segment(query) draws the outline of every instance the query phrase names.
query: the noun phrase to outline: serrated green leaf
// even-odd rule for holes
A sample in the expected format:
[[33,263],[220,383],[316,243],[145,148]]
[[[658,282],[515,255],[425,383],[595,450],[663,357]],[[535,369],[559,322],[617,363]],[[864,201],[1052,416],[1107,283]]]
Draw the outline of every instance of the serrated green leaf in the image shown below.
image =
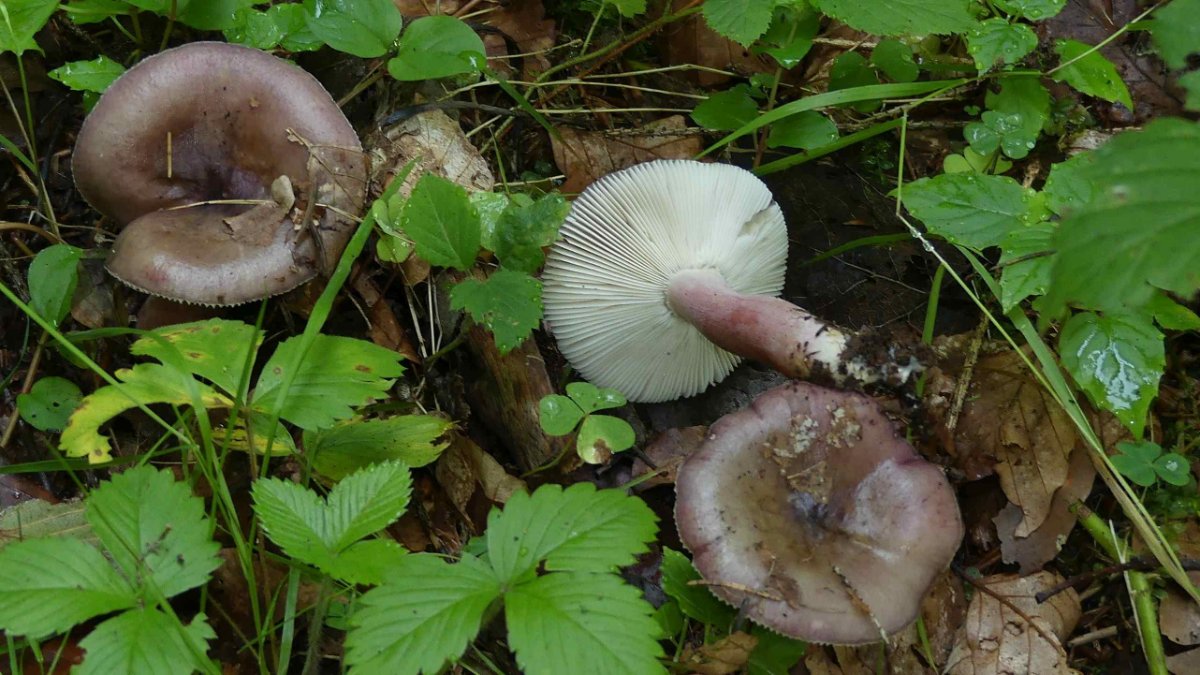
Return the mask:
[[883,36],[902,35],[953,34],[966,32],[976,23],[969,9],[969,0],[892,0],[888,2],[877,2],[873,0],[813,0],[813,5],[823,13],[864,32]]
[[128,579],[150,584],[164,597],[168,598],[204,584],[220,563],[219,544],[212,539],[212,525],[206,516],[203,500],[193,495],[188,484],[175,481],[171,473],[142,465],[117,475],[93,491],[86,501],[86,519],[109,554]]
[[410,555],[404,557],[395,569],[393,580],[364,594],[352,619],[353,625],[345,640],[346,658],[351,675],[415,675],[420,672],[437,674],[446,663],[455,661],[478,632],[485,612],[501,594],[501,584],[488,566],[475,558],[467,556],[456,564],[449,564],[432,555]]
[[486,62],[483,42],[473,29],[460,19],[449,16],[427,16],[414,20],[403,34],[396,56],[388,62],[388,71],[396,80],[409,81],[435,79],[480,71]]
[[656,638],[657,626],[652,616],[653,609],[636,590],[612,574],[588,573],[561,573],[543,576],[515,587],[505,596],[505,613],[509,634],[509,643],[523,672],[529,675],[643,675],[667,673],[658,660],[664,654]]
[[105,386],[86,396],[71,416],[60,438],[60,448],[70,457],[87,457],[90,463],[99,463],[111,460],[111,449],[109,443],[99,432],[99,426],[125,411],[143,404],[167,403],[184,406],[193,404],[192,392],[195,387],[201,402],[206,408],[231,407],[232,401],[188,375],[168,366],[143,362],[130,369],[118,370],[114,375],[123,384]]
[[1046,215],[1044,207],[1034,191],[1024,187],[1009,177],[971,174],[943,174],[904,185],[903,202],[906,208],[926,225],[929,231],[950,241],[979,249],[1001,245],[1009,233],[1020,227],[1040,222]]
[[532,274],[536,273],[544,261],[543,247],[551,245],[557,237],[558,232],[571,207],[560,194],[548,194],[528,204],[519,204],[514,200],[502,213],[495,224],[492,249],[505,268]]
[[1159,380],[1165,367],[1163,336],[1148,318],[1133,316],[1108,316],[1085,312],[1071,317],[1062,328],[1059,343],[1059,352],[1063,366],[1095,405],[1111,412],[1137,437],[1141,436],[1150,404],[1157,393]]
[[1079,178],[1090,183],[1094,191],[1090,200],[1063,220],[1057,238],[1058,255],[1046,300],[1048,309],[1060,308],[1069,303],[1088,308],[1120,312],[1134,310],[1149,302],[1159,287],[1186,297],[1200,287],[1200,269],[1194,263],[1200,256],[1200,189],[1200,125],[1180,119],[1162,119],[1149,123],[1143,131],[1123,133],[1093,152],[1092,162],[1079,168]]
[[806,653],[807,643],[780,635],[756,625],[752,627],[751,633],[758,641],[750,656],[747,666],[747,675],[787,675]]
[[355,585],[377,585],[389,580],[398,578],[400,564],[407,555],[406,549],[397,542],[390,539],[377,538],[356,542],[340,552],[321,566],[322,570],[334,578]]
[[38,31],[48,22],[51,16],[58,7],[58,0],[6,0],[0,4],[0,52],[12,52],[18,56],[29,50],[41,51],[33,38]]
[[583,461],[592,464],[604,463],[610,459],[612,454],[626,450],[634,445],[636,438],[633,430],[627,421],[612,416],[593,414],[586,418],[580,428],[576,441],[576,451]]
[[[279,416],[306,430],[329,429],[336,421],[353,417],[355,409],[384,396],[404,370],[400,363],[401,355],[394,351],[360,339],[319,334],[305,356],[287,394]],[[253,400],[254,409],[264,413],[271,410],[285,378],[285,371],[293,361],[296,351],[301,345],[301,336],[296,336],[282,343],[265,365],[257,383]]]
[[1025,18],[1035,21],[1040,21],[1056,16],[1065,6],[1068,0],[993,0],[994,4],[1000,9],[1008,14]]
[[407,506],[411,492],[411,475],[407,465],[397,460],[373,465],[356,472],[334,486],[327,499],[329,532],[334,550],[339,551],[360,540],[388,526],[402,515]]
[[713,30],[727,38],[746,46],[753,42],[764,34],[770,25],[775,4],[774,0],[706,0],[703,4],[703,14],[708,24]]
[[690,618],[723,631],[731,626],[736,613],[732,607],[716,598],[705,586],[689,585],[690,581],[696,581],[701,578],[689,559],[682,553],[669,548],[664,548],[661,566],[661,583],[663,591],[677,602],[681,611]]
[[993,18],[980,23],[967,33],[968,52],[972,55],[979,70],[985,72],[995,67],[998,63],[1002,65],[1016,63],[1037,48],[1038,37],[1028,25],[1017,23],[1010,23],[1002,18]]
[[47,72],[48,76],[73,90],[82,91],[103,92],[118,77],[125,72],[125,67],[119,63],[102,55],[90,61],[76,61],[67,63],[60,67]]
[[743,83],[728,90],[711,95],[705,100],[698,104],[691,114],[692,119],[703,128],[714,130],[734,130],[748,123],[758,116],[758,106],[751,96],[749,87]]
[[84,25],[104,21],[112,17],[133,14],[136,10],[124,0],[72,0],[62,7],[75,24]]
[[372,58],[382,56],[390,50],[401,30],[403,21],[400,12],[391,0],[305,0],[307,26],[314,35],[334,49],[363,58]]
[[31,308],[54,325],[58,325],[70,312],[73,295],[77,284],[78,274],[77,266],[83,252],[81,249],[65,244],[57,244],[46,248],[39,252],[29,267],[28,278]]
[[186,25],[196,29],[213,31],[231,28],[238,24],[240,18],[239,13],[251,7],[259,0],[197,0],[185,3],[177,3],[181,8],[176,19]]
[[580,381],[569,383],[566,387],[567,394],[586,414],[607,409],[618,408],[627,404],[625,396],[615,389],[598,387],[587,382]]
[[878,68],[890,79],[895,82],[912,82],[918,78],[920,69],[914,59],[912,49],[905,43],[895,39],[884,39],[872,50],[871,59],[871,64]]
[[481,242],[483,247],[488,250],[494,250],[496,226],[502,213],[506,210],[510,203],[510,198],[503,193],[487,192],[470,192],[469,200],[476,210],[479,216],[481,225]]
[[1156,472],[1154,464],[1154,460],[1162,454],[1162,449],[1158,444],[1147,441],[1121,442],[1116,445],[1120,452],[1109,457],[1110,462],[1121,474],[1136,484],[1145,487],[1153,485],[1156,481]]
[[646,12],[646,0],[602,0],[606,4],[615,7],[622,16],[630,18]]
[[1157,10],[1153,15],[1152,33],[1155,46],[1165,62],[1172,68],[1179,69],[1186,67],[1190,55],[1200,51],[1200,0],[1173,0],[1171,3]]
[[326,516],[327,505],[324,499],[308,488],[291,482],[272,478],[256,480],[252,487],[255,512],[269,538],[290,557],[322,569],[328,566],[333,556],[331,549],[334,537]]
[[1048,206],[1057,214],[1065,217],[1091,203],[1095,194],[1095,189],[1090,180],[1083,171],[1084,167],[1095,161],[1095,154],[1088,152],[1075,155],[1066,161],[1054,164],[1043,188],[1043,192],[1046,196]]
[[771,126],[766,145],[771,148],[788,147],[809,150],[827,145],[837,140],[839,136],[837,125],[830,119],[817,111],[806,111],[779,121]]
[[480,220],[464,189],[453,182],[432,174],[426,174],[416,184],[403,212],[402,228],[413,241],[419,256],[434,265],[465,270],[472,266],[481,244]]
[[61,431],[65,426],[70,416],[82,401],[82,392],[73,382],[59,377],[46,377],[35,382],[28,393],[18,394],[17,403],[21,419],[32,426],[43,431]]
[[0,513],[0,548],[22,540],[55,537],[66,537],[75,538],[93,544],[98,542],[85,518],[85,507],[82,501],[61,502],[52,504],[41,500],[29,500],[4,509]]
[[563,436],[571,433],[583,418],[585,414],[578,404],[566,396],[552,394],[543,397],[539,402],[539,425],[544,432],[552,436]]
[[1054,47],[1064,65],[1054,75],[1055,81],[1064,81],[1084,94],[1123,104],[1128,109],[1133,110],[1133,104],[1128,90],[1112,62],[1091,46],[1074,40],[1059,40]]
[[[209,381],[230,395],[237,391],[248,356],[257,350],[262,341],[262,332],[251,325],[238,321],[211,319],[204,321],[173,325],[156,329],[152,332],[174,348],[190,372]],[[164,363],[170,364],[176,353],[153,337],[142,337],[131,346],[130,351],[136,355],[148,356]]]
[[467,278],[451,289],[451,308],[457,310],[466,309],[475,321],[489,329],[493,333],[497,348],[501,354],[507,353],[525,341],[540,322],[543,312],[540,281],[525,273],[502,268],[484,280]]
[[137,608],[129,610],[100,624],[79,643],[87,652],[82,665],[71,670],[78,675],[110,675],[116,673],[168,673],[212,670],[213,666],[203,654],[215,634],[202,613],[194,618],[191,624],[181,629],[176,619],[156,609]]
[[384,419],[357,421],[305,435],[305,448],[317,473],[337,481],[353,472],[371,464],[398,459],[411,467],[420,467],[431,463],[438,458],[447,446],[447,442],[439,439],[454,426],[452,421],[430,415],[402,415]]
[[532,494],[516,493],[508,501],[503,511],[493,510],[489,515],[486,532],[488,558],[498,579],[508,582],[522,578],[544,559],[546,570],[605,572],[633,562],[635,555],[646,550],[646,542],[654,540],[657,518],[645,503],[618,490],[598,490],[591,483],[578,483],[564,490],[558,485],[544,485]]
[[1028,297],[1044,294],[1048,287],[1054,262],[1053,247],[1056,226],[1048,221],[1024,226],[1011,231],[1001,244],[1002,254],[1000,260],[1002,271],[1000,280],[1002,309],[1006,313]]
[[67,538],[35,539],[9,544],[0,550],[0,629],[10,634],[40,638],[51,634],[65,632],[78,623],[109,612],[134,606],[137,601],[136,592],[125,579],[121,578],[98,550],[79,540]]

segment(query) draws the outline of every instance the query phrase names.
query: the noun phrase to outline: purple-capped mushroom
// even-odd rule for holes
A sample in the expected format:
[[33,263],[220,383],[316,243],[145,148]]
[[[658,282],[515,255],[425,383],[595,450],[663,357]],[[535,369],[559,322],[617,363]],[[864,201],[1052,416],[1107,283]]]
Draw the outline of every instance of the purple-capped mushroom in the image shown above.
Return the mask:
[[576,201],[548,257],[543,277],[546,320],[567,360],[595,385],[620,390],[630,401],[663,401],[696,394],[727,376],[742,357],[758,360],[789,376],[804,378],[820,373],[836,382],[903,381],[917,365],[903,354],[889,354],[883,359],[865,357],[878,349],[777,296],[783,289],[788,239],[783,216],[767,187],[753,174],[735,166],[682,160],[660,160],[637,165],[608,175],[586,188]]
[[871,398],[857,393],[834,391],[798,381],[765,392],[748,409],[722,417],[711,427],[706,441],[682,463],[677,480],[676,520],[681,539],[694,556],[694,564],[716,597],[743,609],[751,619],[781,634],[817,643],[858,644],[876,641],[905,627],[917,617],[922,598],[937,576],[949,566],[964,533],[954,491],[938,467],[922,459],[900,435]]
[[352,218],[362,210],[366,186],[366,163],[357,134],[318,80],[297,66],[254,48],[215,42],[195,42],[146,58],[112,83],[82,125],[72,160],[77,189],[92,206],[122,227],[106,267],[118,279],[149,294],[187,303],[228,306],[287,292],[333,264],[352,233]]

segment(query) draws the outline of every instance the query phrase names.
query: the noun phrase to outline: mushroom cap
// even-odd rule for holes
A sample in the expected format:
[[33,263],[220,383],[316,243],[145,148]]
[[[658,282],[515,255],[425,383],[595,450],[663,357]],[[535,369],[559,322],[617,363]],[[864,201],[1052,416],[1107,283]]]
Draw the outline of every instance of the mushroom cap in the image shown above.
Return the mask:
[[[147,58],[119,77],[104,93],[81,127],[72,160],[77,189],[94,208],[123,226],[107,264],[110,272],[126,283],[154,295],[197,304],[233,305],[288,291],[316,275],[321,257],[336,259],[352,232],[352,223],[325,204],[352,215],[362,210],[366,184],[366,164],[356,132],[318,81],[296,65],[256,49],[218,42],[195,42]],[[319,247],[300,222],[311,189],[318,203],[313,212],[322,241]],[[295,204],[272,204],[272,184],[286,175],[295,191]],[[260,205],[213,204],[176,208],[212,200],[266,200]]]
[[717,346],[667,306],[665,291],[676,273],[687,270],[716,270],[735,292],[776,296],[783,289],[788,237],[782,215],[765,184],[749,172],[735,166],[682,160],[661,160],[640,164],[608,175],[587,187],[575,201],[561,231],[561,238],[550,250],[543,275],[545,315],[561,352],[583,376],[598,386],[618,389],[631,401],[662,401],[695,394],[727,376],[741,358]]
[[871,399],[860,394],[830,390],[798,381],[764,392],[748,409],[722,417],[711,427],[708,439],[680,467],[677,482],[676,521],[682,541],[694,555],[694,565],[720,599],[743,609],[751,619],[782,634],[816,643],[855,644],[874,642],[903,628],[917,617],[923,595],[953,559],[964,532],[954,491],[939,468],[918,456]]

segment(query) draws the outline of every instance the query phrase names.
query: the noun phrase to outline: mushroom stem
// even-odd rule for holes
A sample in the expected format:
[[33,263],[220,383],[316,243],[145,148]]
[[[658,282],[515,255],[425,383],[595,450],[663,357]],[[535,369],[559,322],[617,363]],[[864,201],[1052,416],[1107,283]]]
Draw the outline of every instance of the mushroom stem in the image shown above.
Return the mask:
[[825,375],[840,385],[848,381],[866,384],[882,381],[907,380],[910,373],[921,368],[914,359],[891,353],[884,364],[871,364],[855,345],[854,335],[821,320],[800,307],[773,296],[741,294],[731,288],[715,269],[694,269],[677,272],[666,289],[666,303],[676,315],[693,326],[714,344],[737,355],[761,362],[790,377],[808,379],[816,375]]

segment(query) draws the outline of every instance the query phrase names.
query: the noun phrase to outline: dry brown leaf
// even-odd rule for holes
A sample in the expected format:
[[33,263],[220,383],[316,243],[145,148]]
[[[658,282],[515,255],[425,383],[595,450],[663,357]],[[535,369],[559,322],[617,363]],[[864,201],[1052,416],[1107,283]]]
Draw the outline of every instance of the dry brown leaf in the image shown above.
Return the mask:
[[[1170,584],[1159,608],[1159,627],[1163,635],[1175,643],[1188,646],[1200,644],[1200,607],[1190,598],[1178,589],[1174,584]],[[1194,520],[1189,522],[1177,539],[1176,543],[1180,557],[1191,559],[1200,559],[1200,526]],[[1200,572],[1189,572],[1188,575],[1193,584],[1200,585]]]
[[996,459],[995,471],[1009,500],[1021,509],[1023,517],[1014,532],[1017,537],[1027,537],[1039,527],[1049,515],[1054,494],[1067,478],[1069,465],[1068,457],[1076,441],[1076,433],[1070,419],[1033,377],[1015,351],[980,358],[976,365],[971,386],[955,431],[955,443],[959,454],[983,454]]
[[674,484],[680,464],[686,456],[703,442],[707,428],[703,426],[694,426],[676,429],[674,428],[664,431],[647,444],[642,454],[656,465],[653,469],[640,458],[635,460],[632,469],[633,478],[636,479],[648,473],[659,471],[663,472],[638,484],[634,491],[639,491],[658,485]]
[[455,434],[448,448],[442,453],[435,467],[436,478],[455,507],[466,517],[468,504],[477,487],[487,499],[495,503],[505,503],[514,492],[526,490],[525,482],[507,473],[497,461],[467,437]]
[[686,648],[682,660],[683,664],[693,672],[703,675],[729,675],[741,671],[746,665],[753,650],[758,642],[758,638],[743,632],[735,632],[711,644],[702,645],[699,649]]
[[[712,30],[702,16],[696,15],[673,23],[664,28],[660,43],[662,59],[669,65],[692,64],[714,69],[745,75],[774,72],[776,66],[773,60],[765,56],[751,54],[748,49],[724,37]],[[727,82],[731,77],[718,73],[696,70],[689,72],[689,77],[700,86],[709,87]],[[689,0],[673,0],[672,9],[679,10]]]
[[1183,652],[1166,658],[1166,665],[1169,671],[1174,675],[1193,675],[1200,672],[1200,649],[1194,649],[1189,651]]
[[401,196],[408,197],[419,178],[428,172],[448,179],[472,191],[490,191],[496,183],[487,163],[465,135],[458,123],[441,110],[430,110],[418,114],[383,131],[370,134],[365,142],[372,165],[371,176],[373,186],[383,186],[412,160],[417,161],[398,192]]
[[[543,52],[554,46],[556,39],[555,21],[546,18],[542,0],[485,0],[481,2],[466,2],[462,0],[392,0],[394,4],[405,17],[419,17],[434,14],[457,15],[470,4],[469,12],[472,16],[471,21],[477,21],[500,32],[504,36],[493,33],[482,33],[489,58],[497,56],[510,56],[505,40],[505,36],[515,44],[519,53],[524,54],[522,72],[525,79],[549,67],[549,61]],[[509,70],[507,61],[494,61],[488,65]],[[493,39],[497,40],[496,48],[491,43]]]
[[1062,577],[1052,572],[1040,572],[1031,576],[995,575],[980,580],[944,672],[948,675],[1067,675],[1079,673],[1069,666],[1062,643],[1078,623],[1081,611],[1079,598],[1073,589],[1068,589],[1039,605],[1034,597],[1037,593],[1053,587],[1063,581]]
[[1070,458],[1067,481],[1055,492],[1047,517],[1037,529],[1026,537],[1016,536],[1016,529],[1025,516],[1020,508],[1010,503],[993,519],[1001,544],[1002,556],[1005,563],[1018,563],[1020,575],[1028,575],[1039,570],[1057,555],[1077,521],[1076,517],[1070,510],[1071,503],[1084,501],[1090,493],[1096,473],[1088,452],[1084,447],[1080,446],[1073,451]]
[[576,193],[605,174],[640,163],[656,159],[688,159],[702,150],[702,138],[698,135],[685,134],[687,126],[683,116],[676,115],[656,121],[634,130],[625,130],[612,133],[579,131],[563,127],[559,129],[561,139],[552,139],[554,160],[567,179],[560,190],[567,193]]

